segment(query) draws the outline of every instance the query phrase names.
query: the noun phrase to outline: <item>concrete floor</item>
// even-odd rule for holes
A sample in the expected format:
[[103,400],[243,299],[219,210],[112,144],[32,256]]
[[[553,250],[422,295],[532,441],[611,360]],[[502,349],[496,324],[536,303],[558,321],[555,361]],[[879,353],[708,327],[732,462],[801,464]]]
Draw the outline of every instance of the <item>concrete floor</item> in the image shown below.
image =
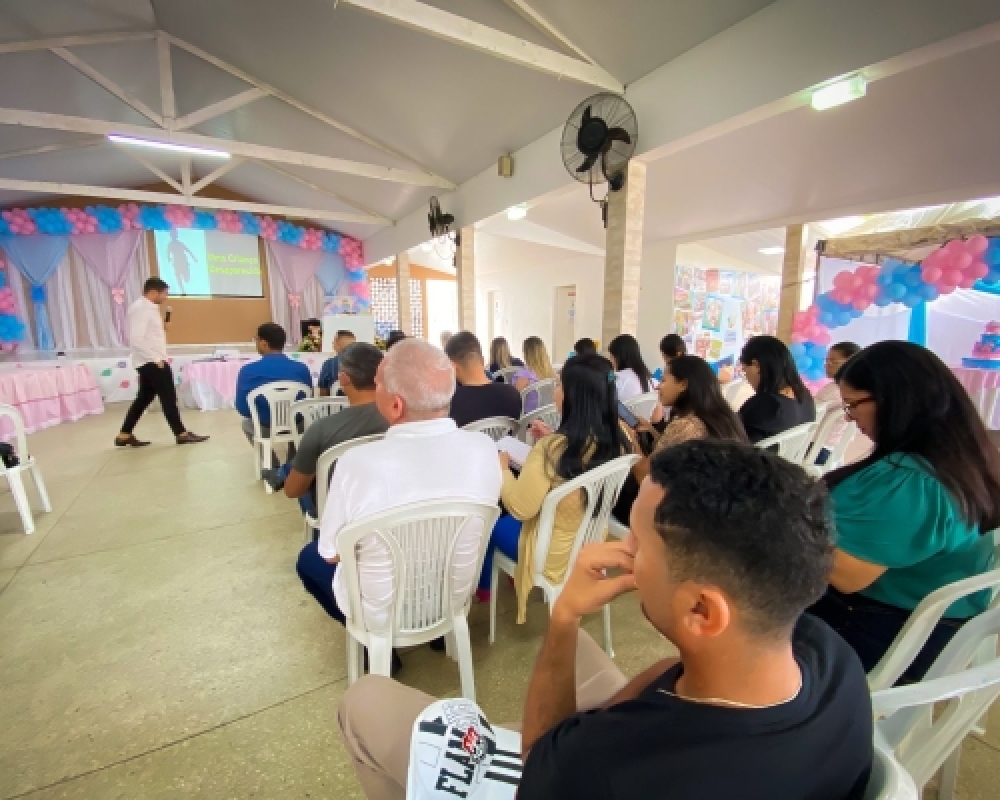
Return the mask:
[[[159,414],[148,414],[137,433],[156,442],[144,450],[116,450],[110,445],[125,408],[112,406],[105,415],[41,432],[29,438],[55,506],[51,514],[37,514],[37,533],[25,537],[7,488],[0,489],[0,798],[174,798],[183,796],[285,798],[362,796],[336,732],[334,709],[347,684],[343,633],[302,590],[293,570],[302,535],[297,505],[280,495],[268,495],[252,480],[250,451],[232,413],[186,414],[192,429],[213,435],[210,443],[177,448]],[[503,586],[497,645],[487,646],[487,607],[475,605],[470,618],[479,702],[495,721],[518,719],[527,677],[544,629],[546,611],[536,599],[526,626],[514,626],[512,588]],[[994,709],[987,736],[967,739],[958,795],[965,800],[995,800],[1000,769],[1000,710]],[[629,675],[670,651],[640,615],[633,598],[622,598],[614,608],[614,631],[619,663]],[[457,666],[426,647],[405,653],[401,680],[437,696],[459,694]],[[588,626],[599,640],[599,617]]]

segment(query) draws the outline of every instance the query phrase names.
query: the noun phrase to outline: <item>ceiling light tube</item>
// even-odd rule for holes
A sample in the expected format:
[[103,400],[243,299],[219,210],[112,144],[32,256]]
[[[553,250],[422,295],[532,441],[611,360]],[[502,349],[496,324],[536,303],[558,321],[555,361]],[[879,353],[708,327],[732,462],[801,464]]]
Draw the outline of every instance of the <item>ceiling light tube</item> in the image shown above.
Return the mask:
[[117,134],[108,134],[107,138],[114,143],[180,152],[192,155],[226,159],[231,157],[230,153],[220,150],[199,147],[145,139]]
[[780,255],[784,253],[784,247],[776,246],[770,246],[768,247],[761,248],[757,251],[761,254],[766,255]]
[[516,221],[526,218],[528,211],[528,206],[525,202],[508,208],[506,212],[508,220],[512,221]]
[[813,91],[811,98],[811,105],[816,110],[825,110],[864,97],[866,93],[866,82],[863,76],[855,75],[849,78],[832,83]]

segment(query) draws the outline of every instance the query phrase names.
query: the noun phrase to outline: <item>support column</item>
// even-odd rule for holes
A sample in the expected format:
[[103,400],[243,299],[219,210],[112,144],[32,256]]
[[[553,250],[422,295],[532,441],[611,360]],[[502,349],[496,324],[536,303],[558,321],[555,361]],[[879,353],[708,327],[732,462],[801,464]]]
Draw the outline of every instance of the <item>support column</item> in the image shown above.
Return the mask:
[[460,243],[456,250],[455,257],[455,263],[457,278],[458,306],[458,327],[460,331],[468,331],[476,334],[476,298],[475,265],[475,229],[473,225],[460,229]]
[[793,315],[800,309],[801,297],[807,258],[806,248],[808,241],[808,226],[800,224],[786,226],[785,237],[785,248],[783,258],[781,288],[777,329],[777,337],[787,344],[791,341]]
[[628,165],[625,186],[620,190],[609,194],[604,280],[603,315],[600,347],[603,351],[612,339],[621,333],[637,334],[638,330],[641,258],[642,254],[646,172],[646,165],[632,160]]
[[668,241],[647,245],[644,252],[644,265],[641,272],[638,329],[636,335],[647,366],[654,371],[661,365],[659,342],[665,334],[675,332],[674,296],[677,258],[677,246],[675,242]]
[[395,261],[398,319],[399,329],[408,336],[413,336],[413,327],[410,282],[410,265],[408,253],[404,252],[397,255]]

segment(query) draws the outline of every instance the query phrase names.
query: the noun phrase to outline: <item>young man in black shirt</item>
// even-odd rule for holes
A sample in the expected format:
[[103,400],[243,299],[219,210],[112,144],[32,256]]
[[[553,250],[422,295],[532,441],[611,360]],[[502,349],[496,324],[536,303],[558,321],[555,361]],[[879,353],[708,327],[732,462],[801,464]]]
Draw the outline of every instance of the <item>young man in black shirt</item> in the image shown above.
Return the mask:
[[[712,800],[731,797],[743,800],[861,800],[867,785],[873,756],[872,710],[865,674],[854,652],[824,623],[802,612],[824,592],[834,560],[826,492],[799,467],[746,445],[708,440],[684,443],[656,454],[632,510],[629,541],[591,545],[582,549],[551,615],[548,631],[529,683],[522,727],[523,768],[517,800]],[[341,704],[338,720],[368,798],[404,798],[412,721],[435,699],[385,678],[367,676],[350,688]],[[681,654],[656,663],[628,682],[589,636],[579,629],[581,619],[621,594],[637,589],[646,618]]]
[[464,331],[451,336],[444,350],[454,365],[457,383],[449,415],[459,427],[490,417],[501,416],[518,419],[521,414],[522,405],[520,393],[511,385],[492,382],[486,374],[484,356],[478,338],[470,332]]

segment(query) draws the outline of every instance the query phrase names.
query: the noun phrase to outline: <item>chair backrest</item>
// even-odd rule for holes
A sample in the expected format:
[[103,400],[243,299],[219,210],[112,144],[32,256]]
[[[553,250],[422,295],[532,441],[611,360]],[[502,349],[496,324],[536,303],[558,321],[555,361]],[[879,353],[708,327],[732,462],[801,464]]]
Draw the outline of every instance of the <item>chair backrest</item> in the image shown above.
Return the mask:
[[739,379],[735,379],[722,386],[722,388],[724,399],[731,404],[733,403],[740,392],[747,384],[745,380]]
[[561,420],[561,416],[555,405],[551,404],[537,409],[522,416],[519,421],[520,428],[519,433],[519,437],[528,444],[532,444],[534,440],[530,433],[529,428],[530,424],[535,420],[541,420],[554,430],[558,428]]
[[331,397],[308,398],[296,401],[290,406],[290,413],[293,419],[300,414],[303,418],[303,431],[319,419],[334,415],[350,405],[346,397]]
[[758,442],[756,447],[769,450],[774,449],[777,454],[787,460],[797,464],[801,464],[817,427],[818,423],[814,421],[796,426],[781,433]]
[[522,408],[527,407],[530,398],[534,398],[534,404],[535,409],[545,406],[553,404],[554,400],[555,379],[542,379],[528,385],[521,392],[522,404]]
[[891,749],[880,734],[876,730],[874,745],[874,755],[870,777],[863,800],[919,800],[920,794],[912,778],[895,757]]
[[[6,418],[10,420],[14,430],[12,442],[18,457],[23,463],[29,456],[25,427],[22,415],[16,407],[6,404],[0,404],[0,419]],[[5,470],[2,460],[0,462],[0,473]]]
[[[872,701],[878,728],[902,765],[912,776],[918,788],[922,788],[960,745],[1000,693],[1000,661],[995,650],[987,663],[969,668],[983,641],[1000,634],[1000,609],[993,608],[969,620],[955,634],[928,671],[924,679],[918,683],[872,692]],[[948,701],[943,709],[934,705]]]
[[316,484],[317,514],[317,520],[321,520],[323,513],[331,479],[331,474],[338,459],[351,449],[365,444],[383,439],[385,434],[376,434],[358,437],[348,440],[325,450],[317,460],[315,479]]
[[[338,535],[338,548],[341,554],[340,567],[348,594],[346,614],[354,625],[364,620],[358,563],[359,549],[373,546],[370,536],[382,544],[390,559],[393,578],[388,619],[394,637],[424,631],[463,612],[470,602],[471,594],[480,573],[492,527],[500,514],[496,503],[470,501],[465,498],[450,498],[401,506],[345,526]],[[466,528],[473,524],[480,540],[471,580],[462,588],[456,578],[456,557],[460,536],[474,533]],[[371,631],[382,635],[390,631]]]
[[518,421],[512,418],[500,416],[486,418],[469,423],[463,426],[465,430],[482,432],[486,434],[495,441],[498,441],[506,436],[514,434],[518,428]]
[[636,396],[622,403],[627,407],[637,416],[648,420],[659,399],[658,391],[652,391]]
[[[817,466],[822,474],[840,466],[849,445],[856,435],[858,430],[856,425],[853,421],[849,422],[838,441],[832,448],[827,448],[835,428],[843,419],[844,412],[838,406],[826,411],[822,417],[817,413],[817,418],[820,422],[814,436],[813,440],[803,458],[803,465]],[[816,460],[824,448],[829,449],[829,456],[823,465],[816,464]]]
[[293,436],[296,430],[294,414],[291,413],[291,406],[302,394],[307,398],[312,396],[312,386],[295,381],[275,381],[264,385],[248,393],[248,402],[256,436],[261,435],[258,411],[256,401],[258,397],[263,397],[269,406],[270,416],[270,438]]
[[[1000,569],[995,569],[980,575],[958,581],[943,587],[927,595],[915,608],[883,657],[868,675],[869,686],[873,691],[891,688],[909,667],[920,652],[947,609],[958,600],[982,591],[1000,588]],[[995,592],[990,607],[994,609],[1000,606],[1000,595]]]
[[551,490],[541,505],[533,569],[536,580],[541,578],[549,551],[557,507],[561,501],[572,494],[583,491],[584,496],[584,512],[574,540],[567,568],[567,577],[581,548],[585,545],[603,540],[608,526],[608,521],[621,489],[632,467],[640,458],[636,455],[624,455],[586,472],[582,475]]
[[494,377],[500,377],[503,382],[509,384],[513,384],[513,377],[518,370],[523,369],[520,367],[510,367],[506,368],[501,368],[494,373]]

